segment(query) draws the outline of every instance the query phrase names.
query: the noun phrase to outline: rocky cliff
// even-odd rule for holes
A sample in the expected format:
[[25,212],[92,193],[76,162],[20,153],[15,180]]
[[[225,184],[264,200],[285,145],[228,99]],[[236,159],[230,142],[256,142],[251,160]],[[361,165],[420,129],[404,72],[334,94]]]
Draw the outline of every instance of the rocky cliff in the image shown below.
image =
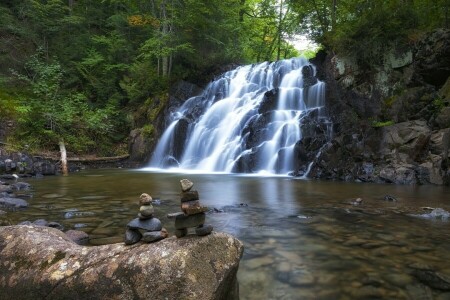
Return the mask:
[[[363,68],[354,58],[322,52],[313,61],[318,67],[318,77],[327,83],[327,110],[333,125],[333,136],[316,157],[310,173],[310,177],[333,179],[404,184],[450,184],[449,154],[450,135],[450,30],[439,29],[425,36],[414,44],[391,49],[387,53],[379,53],[379,64]],[[303,149],[308,153],[308,148],[317,138],[313,136],[304,142]]]

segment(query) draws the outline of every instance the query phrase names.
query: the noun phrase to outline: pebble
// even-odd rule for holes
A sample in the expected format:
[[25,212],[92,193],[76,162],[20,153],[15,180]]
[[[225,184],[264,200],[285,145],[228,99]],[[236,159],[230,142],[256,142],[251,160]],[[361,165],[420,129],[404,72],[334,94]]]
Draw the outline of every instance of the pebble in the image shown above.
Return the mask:
[[350,247],[363,245],[363,244],[367,243],[367,240],[361,239],[360,239],[354,238],[356,239],[351,239],[346,241],[346,242],[343,243],[344,246],[348,246]]
[[370,285],[366,285],[368,286],[363,286],[359,288],[351,290],[351,294],[352,298],[357,299],[364,299],[379,298],[383,298],[386,294],[386,290],[382,288],[378,288]]
[[398,274],[392,273],[394,274],[388,274],[384,276],[384,279],[388,282],[402,288],[412,283],[413,282],[413,278],[410,275],[406,274]]
[[276,249],[275,254],[279,255],[284,258],[291,262],[299,263],[302,262],[302,258],[297,254],[295,252],[279,250],[277,250]]
[[291,276],[289,281],[290,285],[300,287],[311,286],[315,284],[316,279],[312,274],[307,271],[305,272],[303,271],[299,273],[297,272],[291,272],[293,273]]
[[181,188],[182,192],[186,192],[191,190],[190,189],[193,187],[194,183],[187,179],[182,179],[181,181],[180,179]]
[[149,205],[151,204],[153,200],[151,196],[146,193],[142,193],[144,194],[141,194],[140,198],[139,203],[141,206],[145,205]]
[[263,266],[271,265],[274,263],[274,259],[272,257],[266,256],[264,257],[255,258],[248,260],[244,260],[243,262],[246,268],[253,269],[261,268]]
[[140,211],[139,209],[140,214],[144,217],[151,217],[154,213],[154,209],[152,205],[144,205],[140,206]]
[[430,300],[434,299],[432,292],[430,288],[424,285],[419,283],[420,284],[409,285],[406,287],[407,293],[410,297],[410,299]]

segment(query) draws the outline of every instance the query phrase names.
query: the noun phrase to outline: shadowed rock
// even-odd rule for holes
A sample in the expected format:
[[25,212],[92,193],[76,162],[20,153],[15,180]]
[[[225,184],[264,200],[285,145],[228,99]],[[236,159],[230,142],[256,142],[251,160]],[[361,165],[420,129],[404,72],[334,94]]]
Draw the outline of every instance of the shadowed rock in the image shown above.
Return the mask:
[[227,234],[214,232],[204,237],[190,236],[183,239],[169,238],[154,244],[138,244],[126,247],[123,243],[92,247],[85,247],[74,244],[64,233],[52,228],[29,226],[8,226],[0,228],[0,286],[1,299],[162,299],[238,299],[238,286],[236,275],[243,250],[243,243]]

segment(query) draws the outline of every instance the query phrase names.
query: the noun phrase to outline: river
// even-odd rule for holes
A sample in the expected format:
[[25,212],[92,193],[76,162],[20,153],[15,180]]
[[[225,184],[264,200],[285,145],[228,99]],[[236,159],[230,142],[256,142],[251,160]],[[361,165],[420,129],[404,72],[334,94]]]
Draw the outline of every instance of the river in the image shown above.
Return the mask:
[[[173,232],[173,221],[166,218],[166,213],[179,212],[179,179],[189,178],[199,192],[201,203],[215,210],[207,214],[207,223],[212,224],[215,230],[233,234],[244,243],[245,249],[238,274],[241,299],[364,299],[375,298],[398,299],[450,299],[450,291],[445,288],[445,279],[450,278],[450,218],[444,214],[450,210],[450,188],[439,186],[407,186],[301,180],[288,177],[264,177],[221,174],[190,174],[160,173],[137,170],[114,169],[83,171],[66,177],[58,176],[27,180],[33,185],[33,197],[28,199],[29,209],[7,214],[13,223],[41,218],[61,223],[67,229],[78,229],[89,233],[91,246],[122,241],[127,223],[137,215],[139,209],[138,200],[141,193],[149,193],[155,200],[155,213],[169,232]],[[395,197],[396,201],[384,201],[386,194]],[[356,198],[362,198],[361,204],[353,203]],[[433,211],[424,207],[444,209]],[[439,283],[439,275],[444,281]]]

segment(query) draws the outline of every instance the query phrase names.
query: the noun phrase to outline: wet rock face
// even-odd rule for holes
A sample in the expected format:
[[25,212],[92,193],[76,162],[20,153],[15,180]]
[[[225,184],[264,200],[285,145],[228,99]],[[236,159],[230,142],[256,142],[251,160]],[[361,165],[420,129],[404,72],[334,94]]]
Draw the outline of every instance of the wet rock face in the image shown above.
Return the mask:
[[415,54],[416,59],[415,63],[417,72],[422,76],[425,82],[437,86],[442,86],[450,75],[450,29],[438,29],[430,34],[418,43]]
[[49,175],[55,175],[57,171],[56,168],[55,163],[50,162],[50,161],[37,156],[33,157],[25,153],[17,152],[8,154],[0,149],[0,175],[5,174],[16,174],[19,176]]
[[[310,173],[310,177],[350,181],[381,182],[400,184],[450,184],[450,158],[448,154],[450,122],[450,41],[450,30],[434,30],[413,47],[392,50],[385,53],[380,53],[380,63],[371,70],[362,69],[355,60],[340,54],[326,57],[322,54],[315,61],[317,72],[326,83],[327,110],[333,123],[333,138],[315,159]],[[299,173],[311,157],[306,141],[297,147]]]
[[243,251],[243,243],[227,234],[214,232],[207,236],[190,236],[179,240],[174,237],[152,244],[139,244],[131,246],[119,244],[91,247],[85,247],[74,244],[64,233],[52,228],[27,226],[9,226],[0,228],[0,289],[3,294],[15,295],[15,299],[131,299],[238,299],[238,286],[236,274]]

